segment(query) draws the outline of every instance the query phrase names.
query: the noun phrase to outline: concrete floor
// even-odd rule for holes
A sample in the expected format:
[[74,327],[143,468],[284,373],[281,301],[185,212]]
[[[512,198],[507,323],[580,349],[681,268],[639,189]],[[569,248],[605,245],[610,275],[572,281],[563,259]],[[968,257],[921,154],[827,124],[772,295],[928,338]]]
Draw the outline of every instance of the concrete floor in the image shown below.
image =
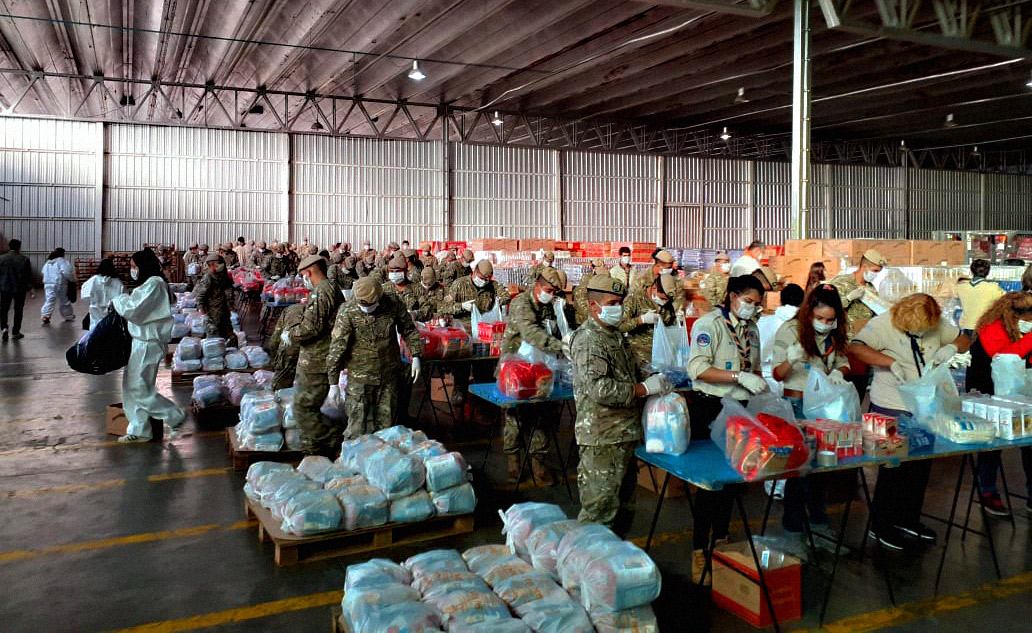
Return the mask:
[[[346,566],[369,556],[276,568],[269,548],[258,543],[254,526],[243,521],[242,475],[230,470],[221,432],[205,431],[169,444],[118,446],[103,430],[103,413],[107,404],[120,401],[120,373],[95,378],[68,370],[63,354],[81,333],[74,322],[39,327],[39,298],[28,303],[24,341],[0,344],[0,632],[193,631],[328,631],[331,605],[338,601]],[[826,631],[1032,631],[1032,556],[1029,521],[1019,501],[1015,526],[1000,520],[993,525],[1005,581],[996,581],[984,538],[953,539],[939,599],[931,595],[940,546],[888,558],[900,608],[889,611],[882,578],[870,556],[842,561],[825,624]],[[666,501],[652,552],[664,575],[663,594],[655,606],[663,631],[751,631],[752,627],[707,603],[706,595],[687,582],[691,521],[684,498]],[[558,502],[574,517],[578,508],[562,487],[521,489],[518,495],[501,482],[503,465],[496,442],[485,477],[476,482],[480,500],[476,533],[431,545],[456,548],[501,541],[496,511],[519,499]],[[925,511],[946,516],[959,461],[936,463]],[[804,619],[784,625],[786,631],[815,630],[824,579],[810,567],[804,570]],[[464,452],[472,463],[479,464],[487,445],[483,439],[427,427],[428,432]],[[639,510],[631,536],[643,542],[657,497],[639,489]],[[862,505],[854,505],[848,541],[858,546],[867,512]],[[170,387],[167,369],[158,374],[162,390],[186,406],[190,390]],[[1013,489],[1023,480],[1016,453],[1004,456]],[[760,516],[763,500],[757,486],[747,499],[752,519]],[[380,554],[400,560],[430,546],[401,548]],[[838,524],[842,503],[832,502],[833,524]]]

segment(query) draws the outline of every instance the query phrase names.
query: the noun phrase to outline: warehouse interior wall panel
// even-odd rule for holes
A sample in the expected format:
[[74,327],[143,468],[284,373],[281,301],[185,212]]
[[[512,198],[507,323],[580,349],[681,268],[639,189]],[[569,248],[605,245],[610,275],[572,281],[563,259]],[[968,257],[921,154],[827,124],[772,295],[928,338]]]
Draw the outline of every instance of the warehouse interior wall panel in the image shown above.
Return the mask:
[[753,239],[752,190],[750,161],[721,159],[703,160],[702,177],[703,181],[701,189],[703,208],[703,247],[710,249],[742,249]]
[[978,230],[980,220],[980,174],[967,172],[909,169],[907,178],[908,207],[911,239],[931,239],[933,231],[941,230],[943,226],[950,226],[952,230]]
[[131,251],[139,249],[144,243],[175,243],[180,250],[192,242],[227,242],[241,235],[250,239],[271,241],[284,239],[287,160],[287,135],[269,133],[134,125],[109,125],[107,132],[107,159],[104,220],[104,251]]
[[1032,178],[1022,176],[1000,175],[987,175],[985,177],[985,216],[983,228],[989,230],[1017,230],[1032,231]]
[[96,227],[98,174],[96,166],[101,124],[80,122],[2,117],[0,122],[0,232],[9,239],[16,238],[22,240],[22,252],[29,257],[34,270],[39,271],[49,252],[57,247],[64,247],[70,260],[95,257],[96,246]]
[[453,223],[455,239],[465,241],[482,238],[535,239],[559,238],[557,223],[557,150],[490,146],[484,145],[454,144],[454,208]]
[[829,191],[834,219],[832,237],[842,239],[905,239],[905,224],[903,220],[903,191],[901,170],[897,168],[853,165],[833,165],[832,169],[833,183]]
[[573,241],[621,241],[654,242],[659,228],[659,191],[656,185],[659,174],[659,164],[655,157],[627,154],[611,154],[591,152],[563,152],[562,157],[562,168],[564,203],[564,238]]
[[294,139],[293,162],[293,233],[295,241],[307,238],[314,244],[325,246],[339,241],[359,244],[366,240],[381,248],[389,241],[407,239],[414,244],[421,240],[440,239],[446,234],[444,192],[443,147],[440,142],[401,141],[304,135],[296,135]]
[[829,207],[831,176],[831,165],[825,164],[813,164],[811,171],[811,177],[809,189],[809,198],[810,206],[807,221],[807,235],[814,238],[825,238],[831,236],[832,214]]
[[790,237],[791,223],[791,169],[790,163],[756,162],[755,202],[755,237],[769,244],[782,244]]

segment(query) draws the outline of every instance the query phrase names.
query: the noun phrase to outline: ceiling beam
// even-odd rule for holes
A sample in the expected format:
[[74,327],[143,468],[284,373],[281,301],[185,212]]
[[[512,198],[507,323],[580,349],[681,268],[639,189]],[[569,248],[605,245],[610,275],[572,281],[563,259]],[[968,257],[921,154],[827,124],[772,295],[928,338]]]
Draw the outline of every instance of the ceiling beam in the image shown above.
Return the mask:
[[755,18],[767,17],[773,10],[777,0],[752,0],[738,1],[732,0],[728,1],[714,0],[632,0],[639,2],[647,2],[654,5],[663,5],[701,10]]

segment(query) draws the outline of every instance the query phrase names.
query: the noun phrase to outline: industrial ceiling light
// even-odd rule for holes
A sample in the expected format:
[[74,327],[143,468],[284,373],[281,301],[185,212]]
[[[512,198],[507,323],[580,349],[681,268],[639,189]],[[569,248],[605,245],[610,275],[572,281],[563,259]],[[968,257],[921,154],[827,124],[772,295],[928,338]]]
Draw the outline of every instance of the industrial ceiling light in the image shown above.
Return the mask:
[[737,95],[733,102],[736,104],[741,104],[748,103],[749,99],[745,95],[745,87],[739,87],[737,91]]
[[499,112],[495,110],[494,115],[492,120],[492,124],[496,126],[501,127],[504,123],[503,119],[500,116]]
[[981,155],[978,146],[974,146],[972,152],[971,151],[971,156],[976,157]]
[[133,95],[127,95],[123,94],[118,102],[122,106],[135,106],[136,104],[135,99]]
[[311,130],[318,131],[323,129],[323,126],[319,121],[315,121],[311,126]]
[[720,136],[720,140],[727,141],[731,138],[731,134],[729,132],[727,127],[725,126]]
[[945,128],[951,128],[956,127],[957,123],[955,122],[953,113],[946,114],[944,125]]
[[261,104],[257,104],[253,106],[248,110],[248,114],[259,115],[264,114],[264,108]]
[[408,74],[408,78],[414,81],[421,81],[426,78],[426,75],[420,70],[419,65],[417,60],[413,60],[412,67]]

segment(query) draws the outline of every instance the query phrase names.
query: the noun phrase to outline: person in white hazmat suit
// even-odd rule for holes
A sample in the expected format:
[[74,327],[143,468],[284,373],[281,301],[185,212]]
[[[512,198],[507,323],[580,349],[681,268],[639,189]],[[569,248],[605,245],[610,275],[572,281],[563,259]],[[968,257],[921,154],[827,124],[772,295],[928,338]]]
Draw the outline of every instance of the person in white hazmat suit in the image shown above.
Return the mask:
[[132,254],[130,276],[141,285],[128,294],[119,295],[112,300],[115,310],[126,319],[132,340],[131,354],[123,375],[123,408],[129,423],[127,433],[117,441],[124,443],[149,442],[152,438],[149,418],[161,419],[166,427],[165,435],[170,440],[178,437],[186,416],[183,410],[157,391],[155,383],[160,363],[165,356],[173,325],[171,306],[174,298],[162,273],[160,263],[153,251],[145,249]]
[[47,260],[41,270],[44,285],[45,301],[41,310],[41,321],[43,325],[48,325],[56,306],[58,308],[65,321],[73,321],[75,317],[72,305],[68,298],[68,284],[76,281],[74,270],[70,262],[64,257],[65,249],[58,247],[48,255]]
[[88,279],[83,285],[81,292],[82,299],[89,301],[89,330],[93,330],[97,323],[106,316],[114,298],[122,294],[124,290],[122,281],[118,278],[112,258],[106,258],[101,261],[96,274]]

